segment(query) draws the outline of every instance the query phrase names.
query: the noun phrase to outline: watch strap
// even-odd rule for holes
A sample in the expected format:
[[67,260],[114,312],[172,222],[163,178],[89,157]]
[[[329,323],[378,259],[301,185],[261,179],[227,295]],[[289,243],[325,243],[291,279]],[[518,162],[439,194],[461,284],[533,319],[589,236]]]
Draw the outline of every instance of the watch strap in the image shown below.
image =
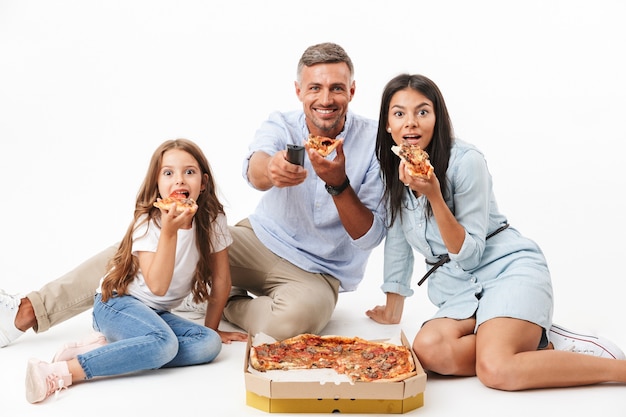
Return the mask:
[[325,187],[327,192],[333,196],[336,196],[342,193],[350,184],[349,178],[346,175],[346,181],[345,179],[344,183],[339,186],[333,186],[326,184]]

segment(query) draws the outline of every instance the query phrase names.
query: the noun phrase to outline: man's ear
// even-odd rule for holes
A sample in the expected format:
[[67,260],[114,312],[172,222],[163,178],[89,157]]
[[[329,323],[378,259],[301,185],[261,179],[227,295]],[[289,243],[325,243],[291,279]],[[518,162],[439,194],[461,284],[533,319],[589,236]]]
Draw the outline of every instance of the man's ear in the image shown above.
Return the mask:
[[297,96],[300,101],[301,87],[298,81],[294,81],[294,84],[295,92]]

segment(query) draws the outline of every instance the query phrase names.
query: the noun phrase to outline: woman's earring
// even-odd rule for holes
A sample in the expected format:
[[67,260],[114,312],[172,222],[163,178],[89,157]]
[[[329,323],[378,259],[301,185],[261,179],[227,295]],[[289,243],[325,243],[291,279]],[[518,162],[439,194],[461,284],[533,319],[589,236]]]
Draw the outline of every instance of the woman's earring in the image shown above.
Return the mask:
[[388,134],[389,133],[391,133],[391,129],[389,126],[387,129]]

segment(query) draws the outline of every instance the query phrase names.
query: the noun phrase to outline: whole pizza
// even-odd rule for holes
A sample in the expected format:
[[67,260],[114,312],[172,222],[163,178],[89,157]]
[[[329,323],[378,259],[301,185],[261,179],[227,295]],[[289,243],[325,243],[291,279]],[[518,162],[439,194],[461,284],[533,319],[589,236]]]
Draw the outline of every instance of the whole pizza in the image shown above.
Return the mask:
[[352,381],[373,382],[389,382],[403,380],[417,373],[411,350],[405,346],[384,342],[370,341],[357,337],[331,336],[322,336],[311,334],[303,334],[295,337],[271,343],[266,343],[251,347],[250,358],[250,363],[253,368],[262,372],[272,370],[318,369],[325,368],[334,369],[337,373],[347,375]]

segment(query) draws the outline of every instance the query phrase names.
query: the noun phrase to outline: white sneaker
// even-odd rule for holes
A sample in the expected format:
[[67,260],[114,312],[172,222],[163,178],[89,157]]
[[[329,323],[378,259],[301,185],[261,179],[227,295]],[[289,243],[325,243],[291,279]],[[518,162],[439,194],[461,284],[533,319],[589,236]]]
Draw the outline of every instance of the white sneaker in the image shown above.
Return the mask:
[[21,301],[20,297],[8,294],[3,290],[0,289],[0,347],[5,347],[25,333],[15,327],[15,320]]
[[555,350],[570,351],[600,357],[625,360],[626,356],[621,349],[609,340],[595,336],[579,334],[553,324],[549,330],[548,339],[553,345]]
[[33,358],[29,360],[27,368],[25,384],[26,392],[26,399],[31,403],[41,402],[54,393],[56,397],[57,393],[72,384],[72,377],[70,373],[66,362],[56,362],[51,364]]
[[199,303],[194,303],[192,294],[189,294],[181,303],[178,307],[174,308],[173,311],[184,312],[188,312],[202,314],[206,314],[207,306],[207,302]]

